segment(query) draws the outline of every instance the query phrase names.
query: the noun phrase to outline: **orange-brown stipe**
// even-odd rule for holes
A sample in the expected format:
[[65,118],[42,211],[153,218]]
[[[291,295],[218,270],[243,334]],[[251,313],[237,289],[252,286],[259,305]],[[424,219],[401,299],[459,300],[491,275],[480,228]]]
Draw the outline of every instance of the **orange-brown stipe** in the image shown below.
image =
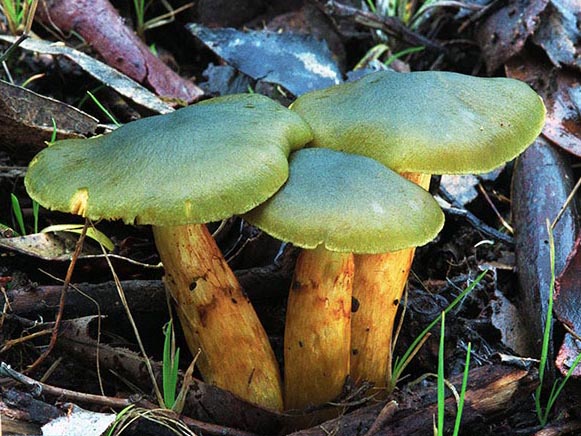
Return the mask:
[[346,378],[349,373],[350,327],[352,296],[352,285],[354,269],[352,254],[332,252],[320,247],[313,250],[303,250],[298,259],[289,295],[284,343],[285,375],[285,409],[301,409],[314,405],[319,405],[332,400],[340,395]]
[[205,226],[194,224],[174,227],[153,227],[156,244],[165,269],[165,284],[174,302],[189,347],[193,355],[202,350],[197,364],[205,380],[231,392],[248,401],[270,409],[282,410],[282,390],[279,369],[266,334],[251,304]]
[[[391,385],[392,353],[392,340],[394,321],[407,280],[416,248],[410,248],[389,253],[372,255],[355,255],[355,274],[353,288],[353,299],[358,302],[358,309],[352,314],[351,365],[351,376],[355,382],[366,381],[372,382],[376,388],[383,389]],[[402,173],[401,175],[426,189],[429,188],[430,174]]]

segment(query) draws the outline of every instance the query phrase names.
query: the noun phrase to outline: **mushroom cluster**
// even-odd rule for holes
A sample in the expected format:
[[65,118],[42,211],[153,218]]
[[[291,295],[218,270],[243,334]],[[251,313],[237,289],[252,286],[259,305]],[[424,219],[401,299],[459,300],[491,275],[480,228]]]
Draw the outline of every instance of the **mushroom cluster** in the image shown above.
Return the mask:
[[267,337],[248,300],[203,223],[238,214],[276,238],[304,248],[297,261],[288,301],[285,337],[284,407],[297,410],[327,402],[340,395],[346,377],[373,382],[379,388],[391,386],[391,336],[395,314],[413,257],[413,248],[433,240],[443,225],[443,214],[427,190],[431,173],[485,172],[515,157],[533,141],[542,127],[545,111],[542,101],[526,84],[508,79],[483,79],[442,72],[406,73],[380,72],[354,82],[303,95],[288,109],[260,95],[238,95],[212,99],[172,113],[131,123],[107,135],[85,140],[61,140],[40,153],[31,163],[25,181],[30,196],[45,207],[97,219],[121,219],[128,223],[151,224],[165,271],[165,284],[174,301],[190,350],[202,349],[198,366],[205,379],[253,403],[279,410],[283,408],[282,384],[276,361]]

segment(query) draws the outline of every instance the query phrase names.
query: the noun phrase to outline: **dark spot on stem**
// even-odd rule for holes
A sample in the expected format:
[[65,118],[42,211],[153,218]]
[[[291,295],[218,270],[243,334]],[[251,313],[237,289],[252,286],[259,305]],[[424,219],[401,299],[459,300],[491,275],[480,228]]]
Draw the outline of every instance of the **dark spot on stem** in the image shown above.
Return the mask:
[[302,341],[298,341],[298,344],[301,349],[302,347],[303,349],[304,345]]
[[358,311],[360,307],[360,303],[358,299],[354,297],[352,297],[352,301],[351,312],[354,313]]

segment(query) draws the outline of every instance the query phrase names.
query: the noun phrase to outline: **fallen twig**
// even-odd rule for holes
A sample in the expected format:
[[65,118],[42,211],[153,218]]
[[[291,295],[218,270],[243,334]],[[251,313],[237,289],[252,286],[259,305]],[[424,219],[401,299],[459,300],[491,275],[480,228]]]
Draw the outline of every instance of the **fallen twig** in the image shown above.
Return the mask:
[[388,35],[401,40],[411,45],[420,45],[425,47],[426,49],[438,52],[445,53],[446,49],[441,45],[411,30],[407,27],[398,19],[394,17],[382,17],[376,14],[358,9],[332,0],[325,3],[325,10],[327,14],[332,15],[351,18],[357,23],[371,28],[380,30],[384,32]]

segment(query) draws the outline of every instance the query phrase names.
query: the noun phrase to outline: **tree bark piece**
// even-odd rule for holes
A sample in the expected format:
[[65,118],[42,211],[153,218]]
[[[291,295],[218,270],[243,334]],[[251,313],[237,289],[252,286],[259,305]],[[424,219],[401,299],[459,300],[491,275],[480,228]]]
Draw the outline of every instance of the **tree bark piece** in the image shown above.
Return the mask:
[[165,227],[152,227],[156,244],[166,272],[165,284],[174,302],[189,348],[194,356],[200,348],[201,352],[197,365],[206,381],[228,390],[252,403],[276,410],[282,409],[282,391],[278,365],[266,334],[248,298],[243,292],[234,274],[227,264],[215,242],[204,225],[194,224],[185,226]]
[[68,33],[74,31],[80,34],[105,60],[108,64],[140,83],[151,89],[161,97],[190,103],[202,97],[203,91],[193,83],[181,77],[151,53],[148,47],[137,37],[135,33],[124,24],[123,20],[107,0],[41,0],[37,10],[37,17],[43,24],[52,28],[58,28],[61,32]]
[[285,409],[300,409],[328,402],[340,396],[349,370],[350,331],[351,325],[352,282],[354,270],[353,255],[349,253],[335,253],[320,247],[313,250],[303,250],[298,258],[288,303],[284,342],[285,378]]
[[[554,220],[574,185],[574,176],[566,156],[540,136],[517,160],[514,169],[511,195],[513,220],[515,231],[515,248],[516,262],[521,291],[519,308],[529,332],[529,352],[531,356],[539,356],[546,318],[551,278],[548,237],[546,225],[546,220]],[[555,272],[558,276],[563,271],[568,257],[574,247],[577,230],[577,213],[574,207],[568,207],[553,231],[555,246]],[[551,340],[550,355],[553,356]]]

